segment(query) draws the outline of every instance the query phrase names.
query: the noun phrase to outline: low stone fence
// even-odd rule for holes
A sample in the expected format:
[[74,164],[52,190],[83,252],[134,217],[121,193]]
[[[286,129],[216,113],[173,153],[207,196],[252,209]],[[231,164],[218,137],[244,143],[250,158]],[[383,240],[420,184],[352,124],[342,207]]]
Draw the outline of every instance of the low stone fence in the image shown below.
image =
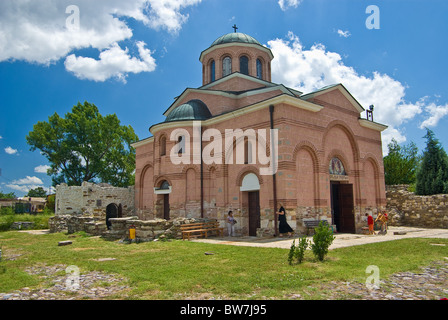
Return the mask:
[[179,227],[183,224],[192,223],[197,221],[196,219],[180,218],[169,220],[160,219],[144,221],[138,219],[138,217],[114,218],[109,219],[112,228],[108,231],[104,219],[99,220],[92,216],[57,215],[49,219],[50,233],[61,232],[66,232],[70,234],[81,231],[94,236],[103,236],[112,240],[124,239],[129,237],[129,229],[133,226],[136,230],[136,236],[139,240],[148,241],[156,239],[162,236],[168,238],[179,239],[183,238]]
[[387,207],[387,211],[390,217],[389,225],[402,226],[408,226],[430,228],[441,228],[448,229],[448,194],[441,194],[426,196],[419,196],[412,192],[408,191],[408,185],[396,185],[392,186],[386,186]]

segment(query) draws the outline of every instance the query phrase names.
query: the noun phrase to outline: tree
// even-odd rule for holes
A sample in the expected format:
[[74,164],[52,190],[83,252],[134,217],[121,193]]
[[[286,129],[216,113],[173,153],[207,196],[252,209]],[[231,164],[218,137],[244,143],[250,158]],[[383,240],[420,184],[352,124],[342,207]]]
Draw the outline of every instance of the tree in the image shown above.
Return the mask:
[[108,183],[118,187],[124,187],[134,184],[135,156],[135,151],[130,145],[139,140],[131,126],[122,126],[116,115],[102,116],[95,105],[86,101],[84,104],[79,103],[72,108],[72,112],[67,113],[63,119],[56,113],[49,117],[47,122],[38,122],[26,138],[33,152],[37,149],[47,158],[51,165],[48,174],[52,176],[53,186],[64,182],[70,185],[81,185],[83,181]]
[[426,128],[427,133],[424,137],[426,140],[426,148],[423,154],[421,165],[417,173],[416,188],[416,194],[421,195],[427,195],[443,193],[448,193],[448,157],[446,153],[432,131]]
[[41,187],[37,187],[37,188],[29,190],[28,194],[24,197],[35,197],[46,198],[47,194],[45,190]]
[[392,139],[391,143],[388,144],[388,155],[384,157],[385,181],[386,185],[407,184],[415,183],[417,170],[419,162],[418,149],[414,141],[407,145],[400,147],[395,139]]
[[17,198],[15,194],[13,193],[7,193],[7,194],[2,192],[1,190],[0,192],[0,199],[15,199]]

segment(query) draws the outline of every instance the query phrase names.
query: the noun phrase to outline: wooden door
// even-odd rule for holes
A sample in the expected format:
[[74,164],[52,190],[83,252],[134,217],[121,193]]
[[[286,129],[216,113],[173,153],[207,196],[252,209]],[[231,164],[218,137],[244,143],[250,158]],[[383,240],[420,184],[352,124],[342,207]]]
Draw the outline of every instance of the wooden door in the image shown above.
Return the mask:
[[164,194],[163,197],[163,211],[165,221],[170,219],[170,211],[169,198],[169,194]]
[[341,228],[340,232],[351,233],[356,233],[355,222],[354,212],[353,189],[353,184],[341,184],[337,187],[339,187],[339,194],[340,216],[340,228]]
[[248,194],[249,200],[248,198],[249,206],[249,236],[256,236],[257,234],[257,229],[260,228],[260,214],[259,195],[259,191],[254,191],[256,192],[249,192]]

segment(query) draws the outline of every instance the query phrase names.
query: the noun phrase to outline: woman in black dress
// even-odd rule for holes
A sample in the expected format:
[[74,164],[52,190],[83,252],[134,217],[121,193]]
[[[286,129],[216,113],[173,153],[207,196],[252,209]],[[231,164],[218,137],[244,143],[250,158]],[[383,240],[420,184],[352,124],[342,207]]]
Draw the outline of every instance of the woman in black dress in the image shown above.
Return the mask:
[[280,204],[280,208],[277,214],[280,216],[278,217],[279,223],[279,233],[282,234],[288,233],[289,237],[292,237],[294,231],[289,225],[287,222],[286,216],[286,212],[282,204]]

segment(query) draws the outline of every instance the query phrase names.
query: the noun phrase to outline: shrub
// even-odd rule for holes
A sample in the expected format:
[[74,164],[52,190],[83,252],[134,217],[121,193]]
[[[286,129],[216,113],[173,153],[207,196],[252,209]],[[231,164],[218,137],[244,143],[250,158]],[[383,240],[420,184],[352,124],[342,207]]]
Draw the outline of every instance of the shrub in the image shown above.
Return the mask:
[[288,256],[288,263],[292,266],[294,259],[297,259],[297,262],[300,263],[302,262],[304,258],[305,252],[309,244],[309,243],[305,236],[301,238],[300,238],[297,246],[294,239],[291,245],[290,250]]
[[300,263],[303,261],[306,250],[309,244],[309,243],[305,236],[303,236],[303,237],[299,239],[298,245],[296,247],[295,252],[295,256],[297,260],[298,263]]
[[295,245],[295,239],[294,239],[292,244],[291,245],[290,250],[288,256],[288,262],[291,266],[295,255],[296,246]]
[[315,233],[313,237],[313,244],[310,246],[314,254],[319,261],[323,261],[328,252],[328,248],[332,243],[335,238],[332,231],[327,224],[321,221],[318,226],[315,230]]

